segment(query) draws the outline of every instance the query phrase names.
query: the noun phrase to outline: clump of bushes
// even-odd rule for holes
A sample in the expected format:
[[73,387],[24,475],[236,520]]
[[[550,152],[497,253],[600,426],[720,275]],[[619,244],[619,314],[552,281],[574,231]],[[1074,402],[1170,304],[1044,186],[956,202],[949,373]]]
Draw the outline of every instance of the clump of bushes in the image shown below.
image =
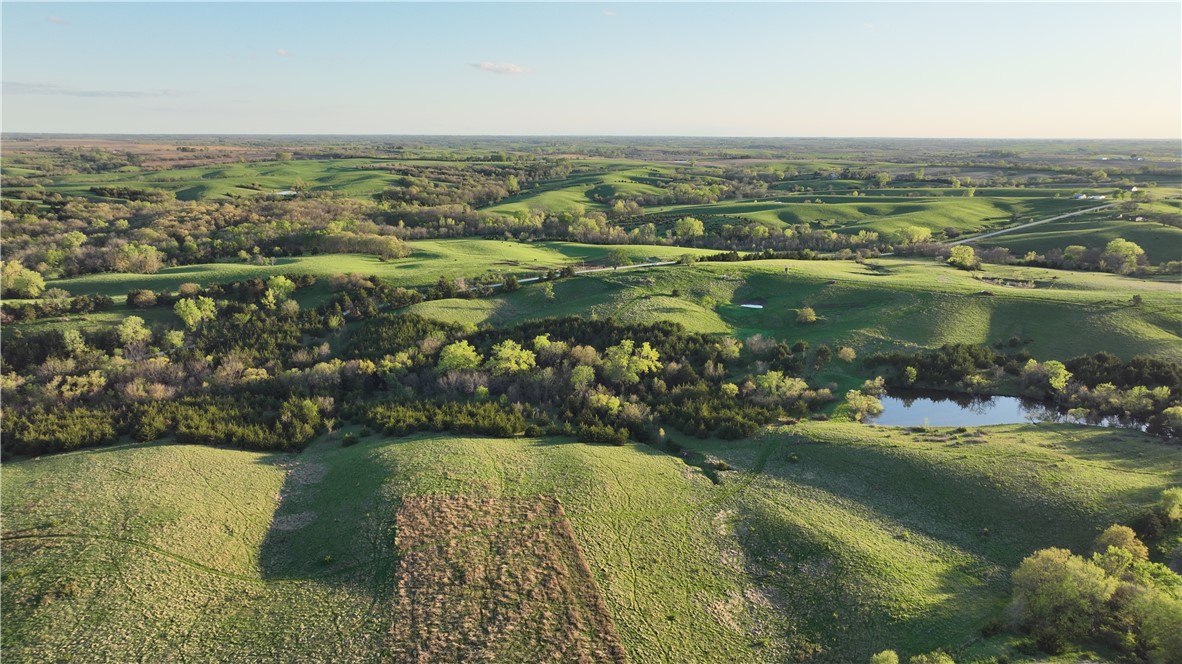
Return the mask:
[[629,433],[627,429],[622,427],[618,428],[606,425],[596,424],[585,424],[578,429],[578,437],[581,442],[590,443],[601,443],[621,446],[627,443],[629,439]]
[[[1091,556],[1086,558],[1060,548],[1043,549],[1026,558],[1013,574],[1014,590],[1011,615],[1019,627],[1031,636],[1039,649],[1052,654],[1061,653],[1071,644],[1094,642],[1143,660],[1167,663],[1182,662],[1182,578],[1164,565],[1148,560],[1148,548],[1128,526],[1113,524],[1096,539]],[[1171,526],[1182,518],[1182,490],[1170,489],[1165,492],[1154,511]]]

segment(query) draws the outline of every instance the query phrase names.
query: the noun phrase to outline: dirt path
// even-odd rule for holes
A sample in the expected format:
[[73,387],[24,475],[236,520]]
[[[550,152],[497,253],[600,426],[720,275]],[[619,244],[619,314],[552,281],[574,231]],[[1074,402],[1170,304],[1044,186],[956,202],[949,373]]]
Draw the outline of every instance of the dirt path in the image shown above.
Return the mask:
[[983,239],[1032,227],[1056,221],[1066,218],[1112,207],[1116,205],[1116,202],[1103,205],[1067,213],[1041,220],[1027,223],[996,231],[980,234],[967,238],[961,239],[948,243],[948,247],[977,241]]

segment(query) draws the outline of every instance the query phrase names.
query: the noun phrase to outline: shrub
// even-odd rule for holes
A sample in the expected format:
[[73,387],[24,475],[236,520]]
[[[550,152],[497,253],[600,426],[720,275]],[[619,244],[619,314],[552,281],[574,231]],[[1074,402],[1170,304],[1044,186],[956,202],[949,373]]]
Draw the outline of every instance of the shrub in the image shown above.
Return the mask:
[[617,428],[605,425],[595,424],[585,424],[578,429],[578,437],[580,442],[591,443],[605,443],[620,446],[626,444],[629,438],[627,429],[623,428]]
[[1040,648],[1053,654],[1060,652],[1070,642],[1087,636],[1092,633],[1104,607],[1115,591],[1116,583],[1098,566],[1064,549],[1051,548],[1041,550],[1026,558],[1013,574],[1014,597],[1011,609],[1018,621],[1030,630]]
[[116,414],[109,410],[79,407],[71,409],[35,410],[26,414],[5,413],[3,428],[3,449],[5,453],[27,454],[33,455],[115,443],[117,436]]
[[1104,553],[1110,546],[1126,550],[1136,558],[1142,560],[1148,560],[1148,549],[1144,543],[1138,539],[1132,528],[1123,525],[1115,524],[1105,530],[1094,542],[1093,550],[1098,553]]

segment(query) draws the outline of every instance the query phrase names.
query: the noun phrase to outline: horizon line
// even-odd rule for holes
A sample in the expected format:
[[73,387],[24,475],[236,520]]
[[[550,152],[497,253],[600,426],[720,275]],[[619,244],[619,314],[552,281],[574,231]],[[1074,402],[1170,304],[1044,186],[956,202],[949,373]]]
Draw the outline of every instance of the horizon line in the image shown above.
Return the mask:
[[34,131],[12,131],[0,130],[0,136],[65,136],[82,137],[99,136],[188,137],[413,137],[436,138],[655,138],[678,139],[772,139],[776,140],[793,139],[917,140],[999,140],[1076,141],[1178,141],[1182,149],[1182,136],[1109,136],[1105,137],[1053,136],[937,136],[911,135],[767,135],[677,134],[588,134],[566,133],[544,134],[448,133],[349,133],[315,132],[154,132],[146,133],[96,131],[90,132]]

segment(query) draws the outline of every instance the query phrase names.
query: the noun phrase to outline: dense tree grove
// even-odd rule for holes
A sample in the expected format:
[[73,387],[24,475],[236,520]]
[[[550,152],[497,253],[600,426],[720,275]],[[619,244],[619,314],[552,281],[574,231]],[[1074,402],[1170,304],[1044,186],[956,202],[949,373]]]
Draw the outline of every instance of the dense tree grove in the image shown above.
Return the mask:
[[660,425],[675,427],[688,434],[733,439],[749,436],[766,423],[804,416],[833,397],[826,389],[814,389],[793,375],[805,365],[806,346],[796,350],[755,336],[746,347],[739,340],[687,333],[676,323],[633,325],[570,318],[526,322],[507,329],[480,329],[432,321],[412,314],[380,313],[378,309],[420,301],[423,295],[358,278],[342,279],[336,297],[316,309],[302,309],[286,296],[309,278],[293,275],[219,288],[217,301],[208,295],[216,289],[188,285],[169,297],[178,322],[173,327],[149,326],[138,316],[128,316],[116,329],[99,333],[57,332],[12,335],[3,348],[4,453],[34,454],[108,443],[123,435],[146,441],[171,436],[180,441],[270,450],[299,448],[336,421],[361,421],[394,434],[441,430],[492,435],[547,434],[577,436],[589,442],[651,441]]

